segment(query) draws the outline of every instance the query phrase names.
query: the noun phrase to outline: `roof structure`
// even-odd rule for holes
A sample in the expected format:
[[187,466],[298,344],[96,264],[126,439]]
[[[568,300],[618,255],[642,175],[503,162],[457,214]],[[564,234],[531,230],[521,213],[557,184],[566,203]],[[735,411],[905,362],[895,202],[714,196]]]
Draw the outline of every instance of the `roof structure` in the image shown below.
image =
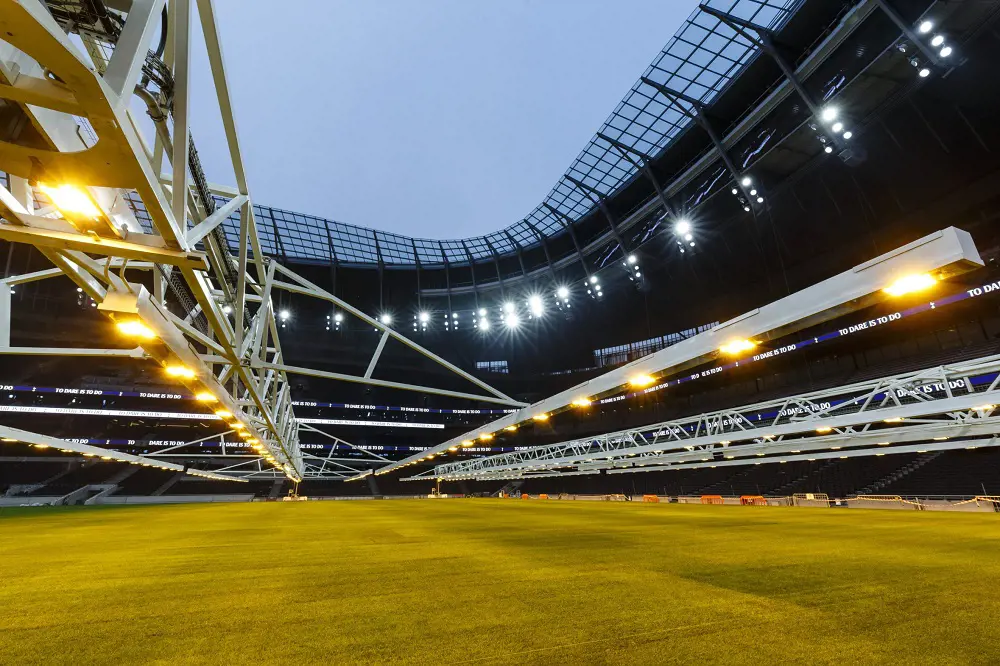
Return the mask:
[[[462,265],[516,252],[539,244],[543,238],[564,233],[569,222],[581,219],[597,207],[596,197],[608,197],[636,176],[638,169],[634,155],[656,157],[692,122],[692,118],[657,95],[649,80],[707,105],[760,53],[754,44],[718,18],[700,9],[696,9],[643,73],[541,203],[522,220],[488,235],[452,240],[415,238],[255,204],[255,209],[262,231],[262,248],[265,253],[299,261],[363,265],[411,266]],[[770,30],[778,31],[802,4],[802,0],[708,0],[706,5]],[[232,244],[238,242],[238,217],[225,222],[226,234]],[[628,148],[631,158],[609,142],[609,138]]]

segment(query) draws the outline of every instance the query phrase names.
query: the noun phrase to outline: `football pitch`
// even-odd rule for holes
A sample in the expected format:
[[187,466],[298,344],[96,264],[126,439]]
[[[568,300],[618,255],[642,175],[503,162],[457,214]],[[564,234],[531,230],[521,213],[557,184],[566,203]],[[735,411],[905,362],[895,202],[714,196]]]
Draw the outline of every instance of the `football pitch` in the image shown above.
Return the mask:
[[0,663],[273,663],[304,664],[397,663],[437,664],[886,663],[997,663],[1000,659],[1000,515],[920,512],[492,499],[488,500],[397,500],[4,510],[0,515]]

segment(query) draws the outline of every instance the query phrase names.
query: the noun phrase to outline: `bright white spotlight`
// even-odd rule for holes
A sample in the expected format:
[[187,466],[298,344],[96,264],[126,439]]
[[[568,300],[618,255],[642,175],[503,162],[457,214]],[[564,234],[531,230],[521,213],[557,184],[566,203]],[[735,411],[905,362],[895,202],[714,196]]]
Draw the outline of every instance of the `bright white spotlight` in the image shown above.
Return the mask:
[[944,43],[945,39],[942,35],[935,35],[930,42],[932,46],[937,47],[941,46]]
[[946,47],[942,48],[939,54],[941,57],[945,57],[945,58],[951,55],[953,51],[952,47],[948,46],[944,46]]
[[674,230],[676,234],[681,235],[690,233],[691,229],[691,223],[686,219],[680,219],[675,225]]
[[758,203],[763,203],[764,201],[763,197],[758,197],[757,200]]
[[480,308],[478,311],[479,316],[486,316],[487,314],[487,310],[484,308]]
[[838,113],[838,109],[833,106],[828,106],[821,110],[821,119],[825,122],[830,122],[836,119]]
[[598,281],[598,279],[596,275],[592,275],[589,279],[590,283],[592,284],[596,284]]
[[692,234],[686,234],[683,238],[687,241],[691,241],[693,238]]
[[827,146],[824,148],[824,152],[828,154],[833,152],[833,148],[831,146]]
[[503,311],[508,314],[514,313],[515,309],[515,305],[511,302],[505,302],[502,307]]
[[930,69],[925,67],[925,68],[920,69],[918,73],[921,78],[926,78],[930,73]]
[[280,320],[285,321],[289,319],[290,318],[290,314],[288,310],[282,310],[279,312],[279,316]]
[[557,288],[556,293],[557,297],[564,299],[568,298],[569,294],[569,290],[566,286],[561,286]]
[[752,181],[750,177],[746,176],[742,179],[741,183],[743,187],[748,187],[751,185]]
[[536,295],[530,295],[527,301],[529,309],[533,316],[541,316],[544,312],[544,305],[540,296]]
[[843,138],[846,140],[850,140],[853,136],[853,132],[849,131],[848,131],[843,134]]
[[223,306],[222,311],[223,313],[229,315],[232,311],[232,307],[228,305],[224,305],[226,306]]
[[504,324],[509,328],[517,328],[520,323],[520,318],[514,313],[512,313],[507,315],[504,319]]
[[637,262],[637,258],[635,254],[630,254],[627,258],[628,265],[629,264],[634,264]]
[[392,318],[390,314],[386,313],[380,316],[380,320],[382,324],[387,325],[391,324],[392,320]]
[[334,316],[334,321],[339,324],[343,321],[343,315],[340,313],[336,313]]
[[459,313],[453,313],[452,316],[453,319],[457,319],[459,315],[457,314]]
[[426,323],[429,321],[430,317],[429,313],[425,312],[420,312],[418,316],[419,321],[422,323]]
[[933,24],[930,20],[925,20],[918,25],[918,30],[921,34],[925,34],[930,32],[933,28]]
[[833,132],[841,132],[843,128],[843,123],[839,122],[837,122],[833,124],[831,128]]

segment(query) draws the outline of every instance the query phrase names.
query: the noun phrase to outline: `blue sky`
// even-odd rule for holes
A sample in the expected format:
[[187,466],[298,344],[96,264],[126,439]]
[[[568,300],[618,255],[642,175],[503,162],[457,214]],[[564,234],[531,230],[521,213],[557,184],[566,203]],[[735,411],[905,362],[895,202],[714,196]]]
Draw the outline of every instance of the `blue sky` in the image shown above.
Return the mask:
[[[538,204],[652,59],[696,6],[695,0],[489,0],[300,0],[280,4],[234,0],[216,0],[225,55],[251,191],[257,202],[408,235],[445,239],[485,233],[518,221]],[[210,181],[233,183],[206,65],[194,67],[192,129]]]

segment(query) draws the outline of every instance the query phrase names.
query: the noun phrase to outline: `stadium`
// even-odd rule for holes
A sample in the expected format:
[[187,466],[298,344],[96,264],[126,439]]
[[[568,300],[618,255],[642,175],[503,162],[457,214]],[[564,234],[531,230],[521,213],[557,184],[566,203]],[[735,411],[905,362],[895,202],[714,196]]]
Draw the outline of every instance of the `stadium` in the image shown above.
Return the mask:
[[[421,165],[380,153],[376,182],[398,214],[391,231],[253,197],[249,173],[261,173],[260,147],[285,140],[280,132],[238,131],[266,84],[235,75],[224,3],[211,0],[0,0],[0,663],[997,663],[1000,559],[1000,94],[1000,0],[677,0],[684,12],[622,98],[598,100],[605,117],[535,207],[476,236],[427,232],[394,181],[421,179]],[[491,157],[470,146],[448,177],[487,168]],[[218,129],[203,123],[194,99],[210,101]],[[492,192],[448,193],[496,208]],[[327,188],[320,169],[302,190]],[[584,113],[567,100],[553,116]]]

